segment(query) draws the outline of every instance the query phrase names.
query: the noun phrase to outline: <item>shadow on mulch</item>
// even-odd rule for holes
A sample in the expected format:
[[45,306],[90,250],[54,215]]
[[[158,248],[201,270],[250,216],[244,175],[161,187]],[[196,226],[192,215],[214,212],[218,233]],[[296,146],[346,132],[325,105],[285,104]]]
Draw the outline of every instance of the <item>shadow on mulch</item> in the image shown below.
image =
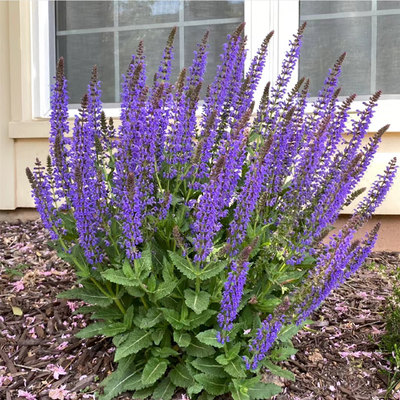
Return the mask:
[[[113,368],[112,360],[114,349],[109,339],[94,338],[83,340],[75,338],[74,334],[88,323],[88,318],[72,313],[81,303],[55,299],[58,293],[71,287],[74,282],[74,271],[63,262],[46,246],[47,236],[40,223],[41,222],[12,223],[0,222],[0,399],[10,400],[21,399],[39,400],[56,399],[63,400],[94,399],[94,393],[98,388],[98,382],[104,379]],[[296,382],[275,379],[283,388],[283,392],[276,400],[296,399],[301,400],[337,399],[376,400],[384,398],[386,385],[385,376],[380,371],[390,367],[378,349],[379,340],[384,330],[383,312],[391,290],[389,278],[377,266],[383,265],[391,272],[399,263],[399,255],[394,253],[376,253],[368,260],[374,267],[364,267],[348,282],[331,296],[314,316],[315,322],[296,336],[295,343],[298,353],[282,365],[296,374]],[[121,395],[118,399],[129,399],[132,397]]]

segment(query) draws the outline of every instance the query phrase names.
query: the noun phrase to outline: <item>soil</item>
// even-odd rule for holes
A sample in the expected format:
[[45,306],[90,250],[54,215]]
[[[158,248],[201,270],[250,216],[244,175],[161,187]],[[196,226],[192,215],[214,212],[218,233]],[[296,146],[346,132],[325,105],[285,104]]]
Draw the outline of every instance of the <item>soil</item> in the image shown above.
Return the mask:
[[[109,339],[95,338],[83,340],[74,337],[75,333],[89,322],[86,316],[72,314],[81,303],[55,298],[59,292],[69,289],[74,283],[74,272],[46,244],[48,237],[39,221],[20,223],[0,222],[0,399],[11,400],[44,400],[53,399],[66,400],[93,399],[99,383],[114,369],[113,358],[114,349]],[[391,293],[390,275],[399,264],[399,253],[374,253],[362,269],[330,297],[313,317],[314,323],[298,334],[294,340],[298,353],[280,366],[291,370],[296,376],[295,382],[274,378],[274,382],[283,387],[283,392],[275,400],[314,400],[325,399],[376,400],[384,398],[387,385],[387,374],[381,371],[390,371],[390,366],[379,349],[380,338],[384,332],[384,311]],[[120,395],[119,400],[132,399],[128,394]],[[176,399],[185,399],[183,395],[177,394]],[[393,398],[400,398],[400,391]],[[264,379],[268,381],[269,377],[266,373]]]

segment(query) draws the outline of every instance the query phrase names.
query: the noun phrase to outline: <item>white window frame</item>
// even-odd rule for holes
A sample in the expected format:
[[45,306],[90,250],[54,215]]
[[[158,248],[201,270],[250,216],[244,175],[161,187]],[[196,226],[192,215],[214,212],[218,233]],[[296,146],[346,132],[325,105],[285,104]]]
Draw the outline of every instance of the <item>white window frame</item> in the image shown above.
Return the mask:
[[[247,64],[256,53],[264,37],[272,30],[276,31],[270,43],[266,69],[255,98],[260,98],[265,84],[269,81],[274,82],[280,69],[280,65],[286,50],[288,42],[295,32],[298,21],[298,14],[293,9],[293,0],[244,0],[244,18],[246,23],[245,32],[248,37],[249,56],[247,60]],[[50,86],[53,82],[48,76],[55,76],[55,22],[51,25],[49,16],[54,14],[54,5],[53,1],[31,0],[32,68],[32,112],[34,118],[48,118],[50,114]],[[120,108],[113,108],[105,106],[105,111],[108,116],[119,117]],[[69,115],[72,116],[77,112],[77,108],[72,108]]]
[[[377,17],[381,15],[387,15],[400,14],[400,9],[394,13],[390,10],[377,10],[377,0],[371,0],[371,11],[365,11],[333,13],[325,15],[306,15],[301,21],[328,19],[348,17],[368,16],[372,18],[371,29],[371,36],[372,40],[371,47],[371,84],[372,92],[376,92],[380,88],[376,87],[375,75],[376,71],[377,21]],[[390,131],[400,131],[400,119],[397,117],[400,110],[400,94],[383,94],[380,99],[370,126],[369,131],[375,132],[388,123],[390,124]],[[353,103],[350,111],[354,114],[359,110],[364,108],[363,102],[367,101],[370,96],[366,95],[359,95]],[[297,12],[299,15],[299,0],[293,0],[292,3],[297,3]],[[345,96],[338,99],[345,99]]]

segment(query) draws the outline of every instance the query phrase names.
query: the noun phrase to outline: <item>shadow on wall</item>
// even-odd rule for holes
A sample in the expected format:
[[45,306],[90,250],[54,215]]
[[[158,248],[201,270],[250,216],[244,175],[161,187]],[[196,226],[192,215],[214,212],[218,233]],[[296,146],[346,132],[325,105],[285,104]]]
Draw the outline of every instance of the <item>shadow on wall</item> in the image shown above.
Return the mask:
[[[359,231],[355,237],[358,239],[362,239],[367,232],[369,232],[379,221],[381,224],[377,242],[374,248],[374,251],[389,251],[400,252],[400,215],[376,215],[371,218]],[[336,233],[349,219],[351,215],[344,214],[339,217],[335,224],[335,230],[331,233]]]

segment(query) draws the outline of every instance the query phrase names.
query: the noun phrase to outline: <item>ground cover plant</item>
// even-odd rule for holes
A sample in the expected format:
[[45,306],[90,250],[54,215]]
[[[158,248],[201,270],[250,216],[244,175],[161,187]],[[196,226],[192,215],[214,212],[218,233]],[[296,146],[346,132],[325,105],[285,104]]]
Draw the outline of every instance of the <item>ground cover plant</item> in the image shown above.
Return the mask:
[[[124,77],[121,98],[121,124],[119,128],[102,112],[100,83],[95,69],[69,136],[67,83],[60,60],[52,93],[50,152],[46,168],[37,160],[34,170],[26,169],[37,208],[60,256],[76,268],[79,286],[60,296],[84,301],[88,304],[76,312],[90,314],[95,321],[77,335],[82,338],[101,335],[113,338],[118,369],[104,380],[102,399],[111,399],[123,391],[132,390],[135,398],[170,399],[177,388],[184,388],[192,399],[210,399],[229,392],[234,399],[267,399],[281,391],[277,385],[261,382],[261,369],[266,368],[274,374],[294,379],[293,375],[275,364],[296,353],[290,339],[329,293],[358,269],[372,249],[377,237],[378,225],[361,241],[354,240],[354,235],[382,201],[391,186],[397,167],[394,158],[357,206],[350,221],[325,244],[321,243],[343,207],[362,193],[356,188],[372,159],[387,126],[378,131],[366,145],[362,145],[381,92],[376,92],[352,120],[348,114],[355,95],[339,102],[338,80],[344,55],[340,57],[330,72],[317,99],[311,103],[307,94],[309,83],[304,77],[290,87],[290,81],[298,59],[304,24],[291,43],[275,86],[267,85],[254,115],[254,94],[264,67],[271,33],[266,38],[245,73],[246,39],[241,25],[228,37],[214,81],[208,88],[201,108],[199,104],[207,55],[207,33],[197,47],[191,67],[182,70],[176,83],[170,82],[175,30],[171,31],[159,69],[152,81],[146,76],[146,62],[141,43]],[[200,107],[202,117],[197,121],[196,112]]]

